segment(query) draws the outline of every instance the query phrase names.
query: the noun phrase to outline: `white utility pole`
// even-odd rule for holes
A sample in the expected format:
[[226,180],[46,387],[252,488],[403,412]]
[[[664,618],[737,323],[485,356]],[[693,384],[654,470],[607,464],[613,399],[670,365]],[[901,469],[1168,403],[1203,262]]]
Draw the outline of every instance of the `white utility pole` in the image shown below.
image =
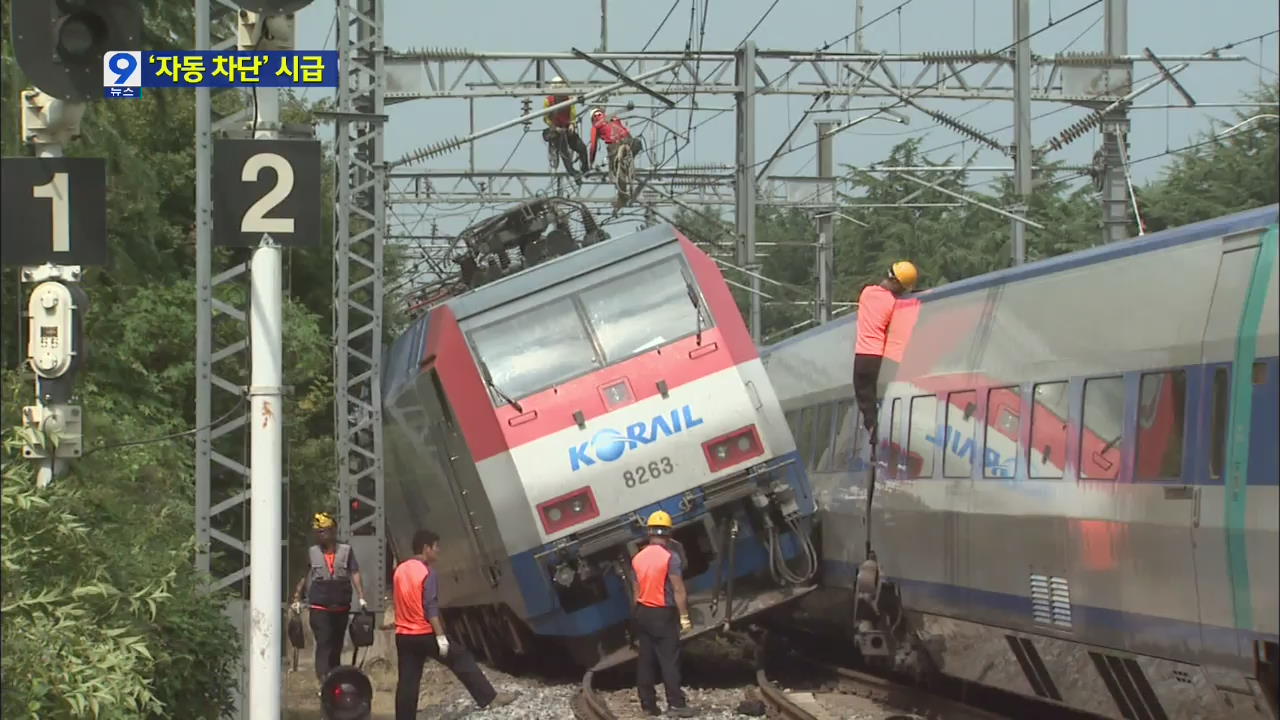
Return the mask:
[[[1015,214],[1025,215],[1032,190],[1031,90],[1030,78],[1031,64],[1029,0],[1013,0],[1013,30],[1015,46],[1014,83],[1014,170],[1015,190],[1019,198],[1019,204],[1012,209]],[[1012,220],[1012,260],[1014,265],[1024,264],[1026,257],[1026,225],[1021,222]]]
[[818,203],[827,205],[820,212],[818,219],[818,241],[816,251],[817,285],[816,312],[815,319],[817,324],[824,324],[832,319],[832,283],[834,275],[834,216],[836,209],[833,152],[833,135],[829,134],[837,125],[835,121],[825,120],[815,123],[818,135],[817,152],[818,175],[824,178],[819,184]]
[[[282,429],[284,420],[282,362],[282,248],[266,233],[254,251],[250,262],[250,345],[251,349],[250,410],[250,600],[248,664],[248,706],[252,720],[279,720],[282,716],[282,564],[281,541],[283,534],[282,501]],[[239,43],[240,49],[292,50],[294,16],[268,17],[240,10]],[[256,88],[255,140],[276,140],[279,134],[279,88]],[[263,40],[266,23],[270,23],[270,47]]]

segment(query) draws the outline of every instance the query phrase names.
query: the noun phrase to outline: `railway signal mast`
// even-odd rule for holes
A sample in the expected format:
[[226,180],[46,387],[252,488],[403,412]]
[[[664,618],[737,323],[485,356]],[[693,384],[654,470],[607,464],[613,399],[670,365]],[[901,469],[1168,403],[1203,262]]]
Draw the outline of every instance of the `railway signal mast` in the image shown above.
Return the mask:
[[23,140],[33,146],[35,157],[3,159],[3,228],[0,241],[5,265],[19,265],[21,282],[34,284],[27,305],[28,364],[35,374],[35,405],[23,407],[24,456],[37,462],[37,484],[43,488],[66,469],[66,461],[82,454],[82,407],[72,404],[75,376],[84,363],[86,344],[82,328],[89,299],[79,284],[83,266],[106,264],[106,160],[99,158],[63,158],[63,146],[78,136],[85,102],[101,94],[103,55],[107,49],[137,49],[141,34],[141,14],[134,0],[111,0],[95,3],[72,0],[16,0],[11,3],[12,43],[22,72],[37,88],[21,91]]
[[[219,139],[213,145],[212,182],[219,200],[213,209],[214,244],[253,248],[250,263],[249,321],[251,361],[249,401],[250,546],[248,636],[246,664],[250,718],[277,720],[282,712],[282,578],[283,498],[283,315],[282,262],[283,246],[313,246],[319,238],[320,214],[315,198],[320,197],[321,155],[318,142],[280,139],[279,87],[254,88],[253,137],[247,140]],[[311,0],[237,0],[237,46],[238,50],[285,51],[294,49],[295,13]]]

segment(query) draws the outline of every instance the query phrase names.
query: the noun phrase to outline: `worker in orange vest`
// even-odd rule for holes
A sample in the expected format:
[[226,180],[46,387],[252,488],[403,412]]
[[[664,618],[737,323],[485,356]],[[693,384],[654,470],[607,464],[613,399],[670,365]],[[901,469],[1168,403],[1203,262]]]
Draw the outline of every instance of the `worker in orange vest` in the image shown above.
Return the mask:
[[866,286],[861,292],[858,300],[856,342],[854,351],[853,378],[854,394],[872,445],[876,443],[877,406],[879,394],[879,380],[884,362],[889,327],[897,298],[912,290],[918,281],[918,272],[913,263],[906,260],[893,263],[884,279],[876,284]]
[[415,720],[423,667],[428,657],[444,663],[467,690],[481,709],[500,707],[511,703],[516,697],[510,693],[497,693],[466,648],[450,642],[445,633],[445,627],[440,617],[437,576],[432,567],[438,557],[439,537],[433,531],[423,529],[416,532],[411,542],[415,555],[397,565],[393,578],[395,618],[395,637],[398,659],[398,675],[395,699],[395,720]]
[[307,573],[301,578],[294,590],[291,606],[293,612],[300,617],[304,593],[310,603],[309,618],[315,641],[315,671],[318,681],[322,684],[329,671],[342,664],[340,658],[348,623],[353,587],[356,592],[361,611],[367,609],[359,566],[351,545],[336,542],[336,522],[329,512],[318,512],[313,515],[312,523],[317,542],[309,548]]
[[660,510],[651,514],[647,522],[650,543],[633,557],[632,564],[635,580],[635,609],[634,616],[638,645],[638,654],[636,674],[637,690],[642,709],[648,716],[658,716],[653,665],[657,662],[665,689],[669,714],[678,717],[693,717],[694,711],[688,707],[680,685],[680,632],[692,629],[687,602],[687,595],[682,576],[683,564],[680,554],[671,551],[668,545],[673,528],[670,514]]

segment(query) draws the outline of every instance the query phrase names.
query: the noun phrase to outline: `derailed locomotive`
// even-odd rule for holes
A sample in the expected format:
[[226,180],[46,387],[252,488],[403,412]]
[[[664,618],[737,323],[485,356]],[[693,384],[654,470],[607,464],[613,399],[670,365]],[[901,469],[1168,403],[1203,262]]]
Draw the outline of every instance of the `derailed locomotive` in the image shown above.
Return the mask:
[[815,506],[782,411],[732,296],[715,263],[672,227],[658,227],[583,248],[446,300],[427,311],[393,344],[384,367],[383,414],[387,493],[386,520],[393,551],[403,557],[414,529],[428,526],[440,534],[445,551],[438,571],[443,612],[452,632],[495,662],[552,640],[583,666],[608,667],[631,657],[627,627],[632,602],[630,558],[643,544],[643,518],[660,509],[671,514],[686,563],[684,573],[696,635],[808,593],[818,562],[810,537]]

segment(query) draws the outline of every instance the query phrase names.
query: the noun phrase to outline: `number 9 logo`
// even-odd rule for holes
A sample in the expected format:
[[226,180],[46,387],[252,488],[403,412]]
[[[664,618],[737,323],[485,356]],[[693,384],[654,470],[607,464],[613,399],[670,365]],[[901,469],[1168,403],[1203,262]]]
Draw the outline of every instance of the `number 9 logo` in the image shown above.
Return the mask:
[[115,86],[130,87],[140,87],[140,79],[141,53],[137,51],[115,51],[104,56],[104,70],[103,85],[107,87]]

